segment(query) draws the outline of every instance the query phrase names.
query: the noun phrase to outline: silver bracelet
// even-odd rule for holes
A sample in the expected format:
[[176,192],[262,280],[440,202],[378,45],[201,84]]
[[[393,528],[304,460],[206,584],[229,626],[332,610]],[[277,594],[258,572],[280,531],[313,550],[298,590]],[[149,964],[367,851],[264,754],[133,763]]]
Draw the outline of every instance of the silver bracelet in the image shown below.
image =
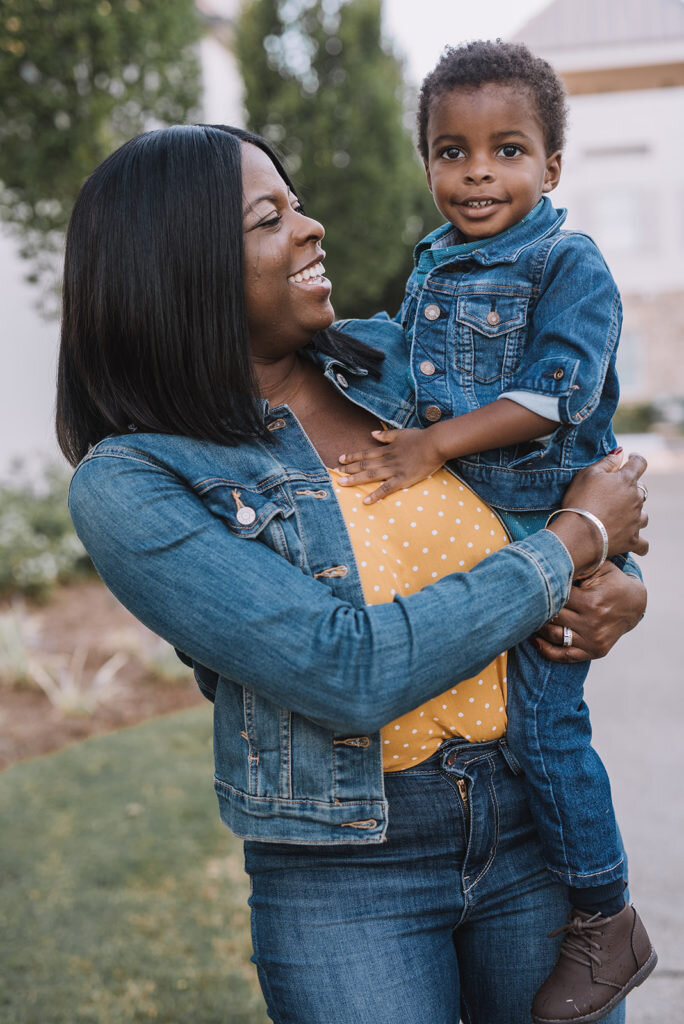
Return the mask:
[[587,510],[570,507],[554,510],[549,516],[544,527],[546,528],[554,517],[565,512],[573,512],[587,519],[597,527],[601,536],[602,544],[602,551],[598,563],[582,576],[576,576],[575,580],[584,580],[595,574],[603,565],[608,555],[609,543],[608,535],[605,527],[601,520],[595,515]]

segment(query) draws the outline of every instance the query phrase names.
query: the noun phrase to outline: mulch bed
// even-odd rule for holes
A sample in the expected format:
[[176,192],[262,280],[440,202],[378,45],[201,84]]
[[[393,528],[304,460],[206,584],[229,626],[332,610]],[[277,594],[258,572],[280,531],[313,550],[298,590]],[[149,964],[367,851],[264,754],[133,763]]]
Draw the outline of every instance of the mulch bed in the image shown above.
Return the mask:
[[[139,723],[143,720],[205,703],[191,676],[177,681],[163,680],[156,676],[135,657],[130,657],[107,689],[101,701],[91,714],[65,713],[56,708],[39,688],[0,686],[0,770],[18,761],[53,752],[69,744]],[[93,581],[58,589],[46,605],[25,608],[27,613],[38,618],[40,629],[40,646],[47,656],[70,654],[79,646],[87,648],[86,670],[94,671],[122,646],[125,650],[132,638],[140,640],[142,634],[150,634],[115,599],[100,582]]]

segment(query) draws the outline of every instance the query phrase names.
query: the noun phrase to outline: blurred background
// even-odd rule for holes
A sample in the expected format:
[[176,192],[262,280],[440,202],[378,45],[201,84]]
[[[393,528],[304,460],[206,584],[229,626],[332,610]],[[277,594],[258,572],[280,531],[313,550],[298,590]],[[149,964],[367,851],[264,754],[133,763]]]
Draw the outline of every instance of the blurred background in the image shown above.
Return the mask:
[[327,261],[339,316],[397,310],[414,242],[438,222],[414,148],[413,119],[417,85],[449,41],[500,36],[524,41],[560,71],[570,92],[571,120],[561,185],[552,198],[570,210],[568,224],[596,237],[623,294],[626,315],[619,356],[623,398],[618,425],[625,430],[652,430],[671,441],[681,435],[684,418],[684,364],[678,356],[684,325],[684,136],[681,130],[684,88],[684,4],[679,0],[524,0],[473,5],[446,0],[422,0],[419,13],[411,0],[196,0],[69,0],[1,0],[0,7],[0,279],[2,375],[0,382],[0,473],[14,455],[55,452],[52,418],[62,235],[75,194],[87,173],[119,143],[141,130],[160,124],[198,120],[250,126],[280,147],[309,208],[327,229]]
[[262,1022],[265,1018],[252,970],[239,848],[216,823],[212,801],[208,710],[169,648],[129,617],[97,581],[69,522],[65,501],[68,472],[52,434],[63,234],[76,193],[88,172],[119,144],[148,127],[200,121],[248,126],[278,146],[309,211],[326,225],[326,263],[338,316],[397,311],[415,242],[439,223],[415,149],[414,122],[417,87],[447,43],[497,37],[523,41],[560,71],[570,95],[570,123],[561,184],[551,199],[569,209],[568,224],[595,237],[623,293],[624,323],[618,363],[623,391],[615,427],[621,442],[648,455],[652,551],[644,566],[651,593],[647,620],[592,671],[591,698],[597,742],[607,761],[632,863],[633,894],[662,955],[654,980],[630,998],[628,1019],[639,1024],[676,1024],[684,1004],[679,843],[684,833],[684,810],[677,781],[684,769],[677,639],[684,623],[682,512],[684,475],[684,2],[678,0],[494,0],[476,5],[449,0],[42,0],[0,0],[0,769],[0,814],[9,823],[0,846],[0,916],[12,923],[0,945],[0,1018],[8,1024],[90,1021],[106,1024],[141,1020]]

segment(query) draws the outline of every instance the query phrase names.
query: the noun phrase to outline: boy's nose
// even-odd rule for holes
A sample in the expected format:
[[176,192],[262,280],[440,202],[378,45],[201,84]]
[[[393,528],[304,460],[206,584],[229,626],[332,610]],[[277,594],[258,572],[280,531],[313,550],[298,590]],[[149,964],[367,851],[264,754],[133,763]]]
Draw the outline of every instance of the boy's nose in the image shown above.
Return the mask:
[[469,184],[477,184],[491,182],[494,180],[494,174],[489,164],[482,162],[477,163],[473,162],[467,167],[464,177],[465,182]]

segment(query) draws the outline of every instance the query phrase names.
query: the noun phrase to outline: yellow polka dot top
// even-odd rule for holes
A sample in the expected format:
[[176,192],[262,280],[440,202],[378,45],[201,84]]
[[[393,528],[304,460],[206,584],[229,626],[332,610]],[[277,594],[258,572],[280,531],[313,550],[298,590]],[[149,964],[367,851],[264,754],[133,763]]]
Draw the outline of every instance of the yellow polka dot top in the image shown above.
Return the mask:
[[[467,571],[492,552],[507,544],[507,537],[496,515],[464,484],[442,468],[424,480],[369,506],[362,499],[377,487],[377,482],[343,487],[335,482],[335,491],[348,528],[367,604],[391,602],[396,594],[408,595],[449,573]],[[415,765],[431,756],[445,739],[458,736],[477,743],[504,735],[506,727],[506,656],[504,652],[478,674],[392,722],[382,730],[384,771],[399,771]],[[337,470],[331,470],[334,482]]]

